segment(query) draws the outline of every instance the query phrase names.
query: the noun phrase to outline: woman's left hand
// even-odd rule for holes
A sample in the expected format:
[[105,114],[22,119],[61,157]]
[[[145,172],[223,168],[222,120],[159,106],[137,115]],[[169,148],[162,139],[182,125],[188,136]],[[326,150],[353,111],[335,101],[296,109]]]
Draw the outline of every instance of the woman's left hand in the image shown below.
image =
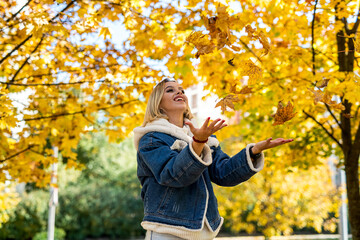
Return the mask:
[[274,140],[271,139],[273,138],[268,138],[267,140],[261,141],[255,144],[253,148],[252,147],[252,152],[255,154],[257,154],[263,151],[264,150],[276,147],[293,141],[293,139],[288,139],[278,138]]

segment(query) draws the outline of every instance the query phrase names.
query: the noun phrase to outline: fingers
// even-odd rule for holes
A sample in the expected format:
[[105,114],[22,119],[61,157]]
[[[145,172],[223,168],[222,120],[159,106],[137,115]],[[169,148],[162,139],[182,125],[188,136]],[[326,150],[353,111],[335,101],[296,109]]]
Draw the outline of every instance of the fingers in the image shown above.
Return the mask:
[[193,124],[189,121],[186,121],[185,124],[187,124],[189,127],[191,132],[193,132],[193,131],[195,128]]
[[209,121],[210,121],[210,117],[208,117],[205,121],[202,127],[202,128],[207,127],[208,127]]
[[[219,118],[215,120],[209,125],[209,129],[210,127],[211,129],[215,127],[216,124],[220,121],[221,121],[221,119]],[[226,120],[222,120],[222,123],[223,122]]]

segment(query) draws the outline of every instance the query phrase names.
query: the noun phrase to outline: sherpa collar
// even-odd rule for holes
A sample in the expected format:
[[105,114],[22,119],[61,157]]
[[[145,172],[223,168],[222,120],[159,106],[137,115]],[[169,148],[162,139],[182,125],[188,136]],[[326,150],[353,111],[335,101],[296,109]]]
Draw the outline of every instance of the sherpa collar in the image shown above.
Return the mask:
[[[165,133],[184,141],[188,144],[192,141],[192,137],[193,135],[190,130],[189,126],[185,124],[183,128],[181,128],[171,123],[167,120],[162,118],[163,119],[158,119],[153,121],[149,123],[144,127],[138,127],[133,130],[134,132],[134,142],[136,150],[138,150],[139,141],[146,133],[151,132],[160,132]],[[214,146],[216,147],[219,145],[219,141],[214,137],[209,137],[207,144],[210,147]],[[194,125],[195,125],[193,121],[191,121]]]

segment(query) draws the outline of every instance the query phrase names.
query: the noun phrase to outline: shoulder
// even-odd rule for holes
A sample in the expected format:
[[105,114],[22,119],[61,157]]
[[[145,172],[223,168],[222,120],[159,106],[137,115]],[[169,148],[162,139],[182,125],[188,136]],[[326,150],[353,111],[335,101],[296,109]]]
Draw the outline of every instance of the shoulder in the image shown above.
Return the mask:
[[160,132],[159,132],[154,131],[146,133],[144,136],[143,135],[139,142],[139,148],[142,148],[148,146],[152,146],[167,145],[171,146],[176,139],[176,138],[168,134]]

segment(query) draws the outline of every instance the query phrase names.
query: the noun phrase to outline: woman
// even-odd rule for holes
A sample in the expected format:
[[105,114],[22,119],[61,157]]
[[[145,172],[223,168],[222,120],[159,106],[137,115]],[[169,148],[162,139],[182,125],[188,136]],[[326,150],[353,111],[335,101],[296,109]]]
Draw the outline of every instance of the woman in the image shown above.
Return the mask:
[[231,158],[221,150],[218,140],[213,134],[226,126],[225,120],[217,119],[210,123],[209,117],[200,128],[196,128],[191,121],[193,117],[188,105],[188,100],[181,85],[174,80],[165,78],[154,89],[149,98],[143,125],[134,129],[134,140],[137,151],[138,168],[137,173],[142,186],[141,196],[144,203],[144,218],[141,225],[147,231],[145,239],[189,239],[193,240],[214,239],[218,233],[223,223],[223,218],[219,215],[217,201],[212,188],[211,182],[221,186],[234,186],[247,180],[264,167],[264,161],[263,150],[278,146],[292,141],[292,139],[285,140],[281,138],[273,140],[271,138],[254,144],[248,144],[245,148]]

